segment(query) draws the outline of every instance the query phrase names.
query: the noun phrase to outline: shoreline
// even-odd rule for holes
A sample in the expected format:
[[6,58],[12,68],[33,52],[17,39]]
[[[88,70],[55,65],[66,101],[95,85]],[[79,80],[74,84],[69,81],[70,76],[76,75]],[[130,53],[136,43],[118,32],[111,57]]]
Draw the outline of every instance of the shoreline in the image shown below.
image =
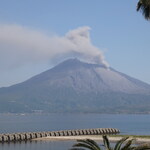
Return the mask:
[[[93,140],[102,142],[103,140],[102,136],[98,135],[90,135],[92,136],[88,135],[84,135],[82,136],[56,136],[58,137],[54,136],[49,136],[41,138],[33,139],[33,141],[74,141],[82,139],[83,140],[87,139],[91,139]],[[144,143],[150,143],[150,138],[146,138],[136,137],[137,138],[130,136],[129,135],[129,139],[135,139],[135,143],[137,144]],[[125,136],[115,136],[117,137],[113,136],[108,136],[108,138],[110,141],[111,142],[116,142],[120,140],[120,139],[124,137]]]

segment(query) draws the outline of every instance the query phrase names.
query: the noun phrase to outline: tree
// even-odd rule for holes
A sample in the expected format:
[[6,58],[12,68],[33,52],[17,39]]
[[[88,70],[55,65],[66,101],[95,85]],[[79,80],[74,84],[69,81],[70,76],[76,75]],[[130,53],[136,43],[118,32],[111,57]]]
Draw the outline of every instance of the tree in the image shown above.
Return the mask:
[[139,9],[142,13],[146,20],[150,20],[150,0],[139,0],[138,4],[137,5],[137,11],[139,11]]
[[86,150],[83,148],[86,148],[90,150],[102,150],[98,144],[93,140],[89,139],[85,139],[87,140],[77,140],[78,143],[74,144],[72,149],[69,150]]
[[131,139],[127,141],[127,139],[130,137],[127,137],[123,138],[116,143],[114,147],[111,147],[110,142],[107,137],[108,136],[103,136],[103,138],[104,148],[101,148],[98,143],[97,143],[93,140],[89,139],[83,140],[77,140],[78,143],[77,143],[72,146],[74,147],[69,150],[83,150],[87,149],[92,150],[105,150],[103,149],[108,150],[150,150],[150,146],[146,145],[134,146],[132,146],[134,139]]

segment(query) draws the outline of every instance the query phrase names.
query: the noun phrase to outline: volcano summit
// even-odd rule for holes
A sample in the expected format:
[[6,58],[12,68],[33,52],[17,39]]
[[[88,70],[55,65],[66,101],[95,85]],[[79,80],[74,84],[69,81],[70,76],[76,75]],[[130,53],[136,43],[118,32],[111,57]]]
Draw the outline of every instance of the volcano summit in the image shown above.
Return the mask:
[[85,63],[77,59],[68,59],[51,69],[40,74],[35,76],[28,80],[19,84],[4,88],[0,88],[0,112],[10,112],[15,113],[30,112],[34,112],[38,111],[43,112],[77,112],[112,113],[150,113],[150,85],[121,73],[117,71],[112,68],[107,68],[102,65]]

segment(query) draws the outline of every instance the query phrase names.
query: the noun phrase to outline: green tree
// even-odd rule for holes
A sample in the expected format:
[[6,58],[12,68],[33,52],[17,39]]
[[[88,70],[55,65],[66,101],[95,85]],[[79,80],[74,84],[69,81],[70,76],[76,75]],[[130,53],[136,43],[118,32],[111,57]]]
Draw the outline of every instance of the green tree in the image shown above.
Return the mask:
[[86,150],[84,148],[91,150],[101,150],[100,146],[98,145],[99,144],[94,141],[95,140],[88,139],[84,140],[77,140],[78,143],[74,144],[72,149],[69,150]]
[[139,0],[138,4],[137,5],[137,11],[139,11],[139,9],[142,13],[146,20],[150,20],[150,0]]
[[123,138],[116,143],[114,147],[111,147],[109,139],[108,140],[107,136],[103,136],[103,138],[104,148],[101,148],[100,145],[93,140],[89,139],[83,140],[77,140],[78,143],[77,143],[72,146],[74,147],[69,150],[87,150],[85,149],[92,150],[104,150],[102,149],[109,150],[150,150],[150,146],[146,145],[134,146],[132,146],[134,139],[128,140],[128,141],[126,140],[130,137],[127,137]]

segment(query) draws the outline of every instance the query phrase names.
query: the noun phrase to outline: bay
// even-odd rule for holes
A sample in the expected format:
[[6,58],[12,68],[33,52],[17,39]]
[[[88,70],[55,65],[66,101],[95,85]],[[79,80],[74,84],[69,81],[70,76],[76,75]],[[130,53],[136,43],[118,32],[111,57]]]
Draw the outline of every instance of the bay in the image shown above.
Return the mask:
[[[57,114],[0,114],[0,133],[5,133],[24,132],[28,132],[49,131],[65,130],[74,129],[78,129],[99,128],[116,128],[120,130],[122,132],[119,134],[146,135],[150,135],[150,115],[146,114],[139,115],[139,114],[130,115],[128,114],[59,114],[55,113]],[[0,150],[36,150],[66,150],[70,148],[75,141],[41,141],[37,142],[33,141],[35,142],[8,143],[10,144],[4,143],[6,144],[0,144]]]

